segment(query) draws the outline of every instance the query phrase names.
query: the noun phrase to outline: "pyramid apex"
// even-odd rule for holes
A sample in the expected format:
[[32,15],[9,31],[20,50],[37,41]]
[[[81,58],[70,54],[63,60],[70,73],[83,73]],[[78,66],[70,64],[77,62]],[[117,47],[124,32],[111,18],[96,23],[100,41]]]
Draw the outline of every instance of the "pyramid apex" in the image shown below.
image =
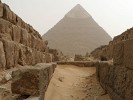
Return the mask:
[[77,4],[76,6],[81,6],[81,4]]
[[70,10],[65,16],[67,17],[76,18],[84,18],[91,17],[91,15],[79,4],[78,4]]

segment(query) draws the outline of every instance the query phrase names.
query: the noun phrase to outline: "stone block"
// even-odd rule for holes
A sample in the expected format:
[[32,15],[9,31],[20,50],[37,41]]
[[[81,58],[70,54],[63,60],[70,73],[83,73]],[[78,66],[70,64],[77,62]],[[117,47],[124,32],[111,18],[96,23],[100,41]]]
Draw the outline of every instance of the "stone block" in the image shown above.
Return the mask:
[[35,49],[37,49],[39,51],[45,52],[46,46],[45,42],[42,40],[33,38],[35,39],[35,44],[34,42]]
[[15,46],[13,42],[5,40],[3,40],[4,47],[5,51],[6,63],[6,69],[11,69],[9,68],[14,67],[14,46]]
[[19,59],[18,63],[23,66],[26,65],[31,65],[35,62],[33,61],[34,59],[32,49],[28,47],[24,46],[21,45],[20,49],[19,50]]
[[13,41],[20,43],[21,35],[21,28],[17,26],[13,25],[12,30],[12,37]]
[[13,16],[12,12],[13,13],[10,9],[8,5],[4,4],[4,9],[3,18],[11,22],[12,22],[12,14]]
[[6,62],[4,49],[2,41],[0,41],[0,69],[4,69],[6,65]]
[[8,72],[1,72],[0,79],[0,86],[8,84],[9,86],[10,82],[10,79],[11,81],[12,77],[10,73],[11,72],[6,71]]
[[0,100],[12,100],[12,94],[10,90],[9,90],[4,87],[1,87],[0,85]]
[[4,4],[0,3],[0,17],[3,17],[3,5]]
[[124,50],[124,43],[122,42],[118,42],[120,43],[115,44],[113,48],[113,57],[114,65],[122,65],[123,64]]
[[21,27],[22,21],[22,19],[18,16],[16,14],[16,25]]
[[31,34],[28,34],[28,41],[27,46],[31,48],[31,44],[32,46],[31,41]]
[[24,21],[22,20],[21,24],[21,28],[26,29],[25,26],[26,28],[25,24],[26,25]]
[[17,17],[15,13],[13,11],[12,14],[12,21],[11,22],[16,25],[17,21],[16,22]]
[[12,77],[13,79],[11,87],[13,93],[18,94],[35,96],[39,96],[40,99],[38,100],[44,100],[44,95],[49,83],[49,74],[50,68],[54,68],[55,67],[51,64],[47,64],[43,63],[44,64],[38,64],[34,66],[26,66],[22,68],[12,72]]
[[126,40],[124,43],[124,63],[125,67],[127,67],[131,69],[133,69],[133,45],[132,47],[133,43],[133,39],[129,40]]
[[52,62],[52,59],[53,55],[48,53],[45,53],[46,61],[46,63],[48,63]]
[[21,38],[20,43],[26,46],[28,45],[28,34],[26,30],[25,29],[21,29]]
[[30,24],[25,23],[25,29],[27,30],[28,34],[30,30],[29,25]]
[[32,65],[33,61],[34,63],[33,53],[32,49],[28,47],[25,47],[24,53],[25,57],[24,60],[25,58],[25,63],[28,65]]
[[11,38],[12,28],[12,24],[9,22],[1,18],[0,19],[0,31],[1,37],[4,36],[9,38],[9,40],[13,39]]
[[20,57],[19,52],[21,46],[17,43],[14,43],[14,67],[18,64],[19,60],[19,55]]
[[31,48],[34,48],[35,50],[36,46],[36,37],[35,36],[31,34]]

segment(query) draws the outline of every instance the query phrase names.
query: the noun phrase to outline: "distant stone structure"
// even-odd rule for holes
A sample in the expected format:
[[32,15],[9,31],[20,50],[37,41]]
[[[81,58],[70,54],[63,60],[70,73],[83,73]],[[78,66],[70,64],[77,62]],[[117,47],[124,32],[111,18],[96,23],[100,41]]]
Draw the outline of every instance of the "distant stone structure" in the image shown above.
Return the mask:
[[60,61],[64,60],[64,56],[62,52],[58,50],[54,49],[49,49],[49,53],[51,53],[53,55],[52,60],[53,62]]
[[45,34],[44,33],[43,38],[48,40],[50,48],[54,48],[62,51],[64,55],[67,55],[71,57],[74,57],[75,54],[84,55],[85,55],[86,52],[90,52],[89,53],[96,48],[102,45],[107,45],[109,41],[113,40],[112,39],[105,31],[105,30],[98,25],[91,16],[82,6],[78,4],[65,15],[63,19],[62,19],[52,28]]
[[[40,99],[38,100],[43,100],[45,92],[51,77],[54,71],[55,65],[51,63],[53,55],[48,52],[46,52],[47,45],[47,41],[43,40],[39,33],[30,25],[26,23],[17,15],[12,11],[10,9],[8,5],[4,4],[0,2],[0,100],[16,100],[25,99],[20,97],[26,97],[34,95],[32,96],[36,96]],[[18,96],[17,98],[16,96],[12,97],[12,94],[17,94]],[[35,65],[39,63],[42,63],[38,65]],[[52,64],[46,64],[44,63],[50,63]],[[43,80],[43,83],[40,82]]]
[[76,53],[74,60],[75,61],[83,61],[84,59],[85,58],[81,55],[77,55]]

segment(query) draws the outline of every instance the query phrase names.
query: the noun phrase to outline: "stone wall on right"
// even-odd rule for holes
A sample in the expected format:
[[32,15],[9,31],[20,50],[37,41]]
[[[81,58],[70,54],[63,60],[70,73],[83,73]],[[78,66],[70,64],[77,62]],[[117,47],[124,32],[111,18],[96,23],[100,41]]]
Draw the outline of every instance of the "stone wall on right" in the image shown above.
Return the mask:
[[100,61],[102,57],[107,58],[105,59],[109,60],[113,59],[114,53],[115,52],[114,49],[117,49],[113,47],[116,45],[118,45],[116,47],[120,44],[118,43],[124,42],[130,40],[132,40],[133,38],[133,28],[129,28],[131,29],[128,29],[120,35],[119,35],[115,37],[114,38],[112,41],[110,41],[108,45],[105,45],[97,48],[91,52],[91,56],[92,56],[96,59],[100,59]]
[[[104,55],[99,55],[105,57],[109,59],[107,60],[113,59],[113,61],[111,64],[110,61],[102,62],[102,61],[97,64],[97,78],[99,81],[101,85],[109,94],[112,99],[113,100],[133,100],[133,28],[131,28],[120,35],[114,38],[112,42],[111,40],[111,45],[106,46],[98,51],[96,49],[94,52],[93,50],[93,55],[95,51],[95,55],[97,51],[97,54],[102,54],[104,51]],[[106,53],[105,51],[106,48]],[[110,47],[112,48],[109,48]]]

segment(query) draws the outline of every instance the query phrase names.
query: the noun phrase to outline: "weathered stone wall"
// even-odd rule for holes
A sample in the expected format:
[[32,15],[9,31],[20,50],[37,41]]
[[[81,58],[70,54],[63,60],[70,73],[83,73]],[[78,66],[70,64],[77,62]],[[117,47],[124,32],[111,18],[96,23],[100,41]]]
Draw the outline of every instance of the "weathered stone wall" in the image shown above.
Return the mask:
[[133,39],[132,37],[133,31],[132,27],[130,30],[128,30],[120,35],[114,38],[113,43],[113,47],[112,54],[113,62],[114,63],[110,64],[107,62],[102,62],[97,65],[97,75],[98,79],[100,82],[102,86],[110,95],[112,99],[113,100],[133,100],[133,76],[132,78],[133,72],[133,49],[132,44],[133,46]]
[[95,50],[91,52],[91,56],[95,58],[96,59],[103,60],[101,59],[105,60],[103,59],[107,60],[111,60],[113,56],[113,43],[114,42],[110,41],[109,45],[105,45],[95,49]]
[[53,62],[60,61],[64,60],[64,56],[62,52],[56,49],[49,49],[49,51],[47,51],[53,55],[52,60]]
[[119,35],[115,37],[114,37],[113,41],[110,41],[108,45],[99,47],[100,48],[96,48],[93,52],[92,50],[91,55],[92,56],[96,59],[101,59],[101,57],[104,57],[108,59],[106,60],[110,60],[113,59],[113,51],[114,45],[116,45],[118,43],[123,41],[123,42],[128,40],[133,39],[133,28],[131,28],[129,29],[121,34],[122,35]]
[[[52,56],[53,55],[48,52],[48,48],[47,46],[48,42],[43,40],[42,39],[39,33],[30,25],[25,22],[17,15],[12,11],[10,9],[8,5],[4,4],[0,2],[0,100],[21,100],[25,99],[20,97],[23,95],[30,96],[34,96],[34,95],[38,97],[38,100],[44,100],[45,92],[55,68],[55,65],[51,64],[47,64],[45,63],[50,63],[52,60]],[[15,97],[14,94],[18,94]],[[37,64],[40,63],[42,64]],[[13,93],[13,98],[12,96]]]
[[6,4],[0,3],[0,55],[0,69],[9,69],[16,66],[17,64],[22,65],[33,65],[37,63],[44,62],[50,62],[50,58],[49,60],[48,57],[51,56],[47,53],[45,51],[47,47],[47,42],[42,40],[42,39],[39,33],[28,24],[23,21],[22,19],[12,12],[8,6]]

